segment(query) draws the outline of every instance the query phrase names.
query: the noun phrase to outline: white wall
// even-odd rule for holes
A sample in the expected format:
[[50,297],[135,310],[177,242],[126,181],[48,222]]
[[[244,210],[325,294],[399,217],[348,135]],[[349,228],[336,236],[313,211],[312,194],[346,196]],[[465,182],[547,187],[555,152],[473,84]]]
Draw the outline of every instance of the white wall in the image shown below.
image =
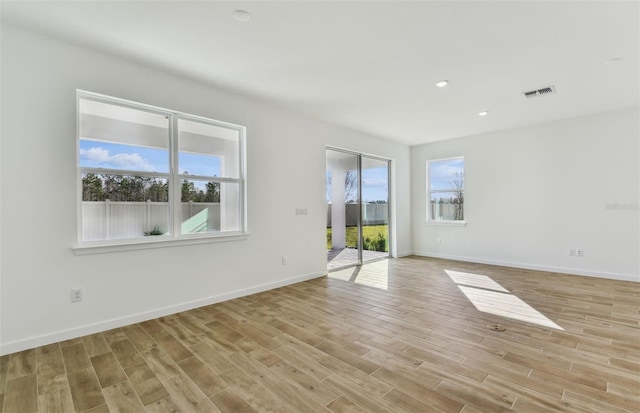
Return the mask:
[[[326,274],[325,146],[331,145],[393,159],[396,184],[392,200],[398,219],[393,235],[397,234],[395,254],[410,252],[409,148],[292,114],[276,107],[132,63],[3,25],[1,51],[2,118],[1,135],[1,254],[0,353],[4,354],[54,341],[74,337],[312,277]],[[251,234],[248,240],[91,255],[75,256],[70,248],[76,243],[76,126],[75,89],[82,89],[247,126],[248,146],[248,221]],[[84,302],[70,304],[70,288],[83,287]],[[54,200],[47,209],[39,210],[31,200]],[[309,215],[295,216],[295,208],[308,208]],[[281,266],[281,255],[288,256],[288,266]]]
[[[639,212],[639,130],[638,109],[608,113],[411,147],[413,245],[415,253],[422,255],[570,273],[640,281]],[[468,223],[466,227],[451,227],[426,224],[425,164],[428,159],[465,155],[465,219]],[[584,248],[584,258],[569,257],[569,248]]]

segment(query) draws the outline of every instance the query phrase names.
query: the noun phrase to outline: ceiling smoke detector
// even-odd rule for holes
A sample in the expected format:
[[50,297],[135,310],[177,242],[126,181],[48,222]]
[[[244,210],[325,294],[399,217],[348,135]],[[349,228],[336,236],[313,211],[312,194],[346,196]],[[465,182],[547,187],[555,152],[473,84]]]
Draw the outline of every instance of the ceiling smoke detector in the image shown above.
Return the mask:
[[544,88],[523,92],[522,92],[526,98],[532,98],[546,95],[555,94],[556,92],[555,86],[552,85]]

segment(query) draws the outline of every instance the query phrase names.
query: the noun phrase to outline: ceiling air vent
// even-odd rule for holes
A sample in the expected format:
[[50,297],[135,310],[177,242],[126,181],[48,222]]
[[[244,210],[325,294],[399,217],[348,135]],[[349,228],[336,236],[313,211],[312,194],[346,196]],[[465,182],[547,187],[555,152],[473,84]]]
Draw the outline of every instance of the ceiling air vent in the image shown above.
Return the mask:
[[526,98],[532,98],[547,95],[556,93],[556,91],[555,86],[550,86],[548,87],[547,87],[535,90],[524,92],[523,93]]

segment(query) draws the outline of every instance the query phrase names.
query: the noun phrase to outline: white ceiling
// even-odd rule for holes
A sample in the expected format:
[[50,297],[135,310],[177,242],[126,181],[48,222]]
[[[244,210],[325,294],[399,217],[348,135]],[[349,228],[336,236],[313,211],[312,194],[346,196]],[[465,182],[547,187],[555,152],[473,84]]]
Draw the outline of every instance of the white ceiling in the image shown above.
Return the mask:
[[[252,96],[331,123],[412,145],[542,122],[638,106],[639,98],[640,3],[635,1],[469,1],[188,1],[16,2],[2,0],[2,22],[28,28],[146,64],[225,89]],[[526,100],[522,92],[555,84],[558,94]],[[252,19],[244,24],[235,20],[232,13],[240,8],[251,13]],[[447,78],[451,85],[437,89],[435,82]],[[488,117],[478,117],[478,111],[490,110]],[[611,58],[623,59],[605,64]]]

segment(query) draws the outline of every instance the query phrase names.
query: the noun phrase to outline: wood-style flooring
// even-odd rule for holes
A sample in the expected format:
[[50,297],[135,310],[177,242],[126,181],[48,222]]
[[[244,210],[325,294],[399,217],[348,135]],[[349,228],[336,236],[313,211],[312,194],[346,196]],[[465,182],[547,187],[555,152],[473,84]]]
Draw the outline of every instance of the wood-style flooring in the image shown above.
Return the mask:
[[[640,412],[640,283],[626,282],[415,257],[383,261],[282,288],[85,337],[70,340],[0,357],[0,412],[6,413],[57,412],[151,412],[437,412]],[[499,333],[486,327],[496,322],[507,329]]]

